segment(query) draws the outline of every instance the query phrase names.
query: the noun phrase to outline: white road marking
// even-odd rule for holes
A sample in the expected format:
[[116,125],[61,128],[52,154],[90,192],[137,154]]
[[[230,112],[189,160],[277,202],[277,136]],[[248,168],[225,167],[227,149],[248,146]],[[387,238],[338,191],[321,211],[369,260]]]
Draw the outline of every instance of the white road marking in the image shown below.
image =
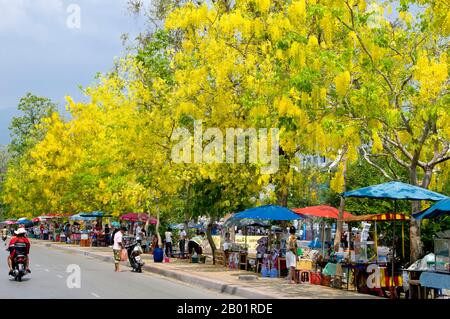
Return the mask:
[[45,269],[46,272],[50,272],[50,270],[49,269]]
[[40,265],[38,264],[36,264],[36,267],[40,267]]
[[100,298],[100,296],[94,293],[91,293],[91,295],[97,298]]
[[62,279],[64,277],[61,275],[57,275],[57,277]]

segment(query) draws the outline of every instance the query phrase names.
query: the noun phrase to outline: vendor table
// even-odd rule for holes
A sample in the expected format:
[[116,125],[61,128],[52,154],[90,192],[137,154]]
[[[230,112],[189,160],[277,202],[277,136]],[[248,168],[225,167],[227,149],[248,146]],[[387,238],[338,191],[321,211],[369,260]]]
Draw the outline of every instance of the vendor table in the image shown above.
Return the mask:
[[70,237],[72,243],[76,244],[80,244],[79,243],[81,239],[81,233],[72,233]]
[[[354,286],[356,290],[361,291],[361,288],[365,287],[368,274],[367,273],[367,267],[371,264],[365,263],[349,263],[345,264],[342,264],[342,268],[347,270],[347,291],[349,288],[350,278],[352,277]],[[389,270],[386,266],[382,265],[378,265],[380,269],[380,279],[381,289],[386,289],[391,287],[392,283],[392,279],[389,274]],[[398,287],[403,285],[403,279],[401,274],[396,274],[394,277],[394,287]],[[374,288],[370,290],[376,291],[380,290],[379,288]]]
[[278,266],[278,277],[281,278],[281,269],[282,271],[281,265],[285,265],[284,266],[283,270],[284,269],[288,268],[286,266],[286,258],[284,257],[278,257],[277,260],[278,258],[277,262]]
[[[435,272],[425,271],[420,275],[420,279],[419,281],[421,286],[426,288],[425,289],[424,299],[427,299],[428,295],[428,292],[432,291],[434,299],[438,293],[439,295],[439,290],[444,289],[450,289],[450,274],[439,273]],[[421,297],[419,293],[419,298]]]

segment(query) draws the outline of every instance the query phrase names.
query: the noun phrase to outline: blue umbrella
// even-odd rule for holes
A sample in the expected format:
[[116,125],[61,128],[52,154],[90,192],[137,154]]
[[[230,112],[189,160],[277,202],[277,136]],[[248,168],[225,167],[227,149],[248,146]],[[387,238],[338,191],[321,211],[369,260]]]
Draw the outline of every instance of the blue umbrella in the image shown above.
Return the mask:
[[362,188],[355,190],[350,191],[343,193],[343,197],[375,198],[382,199],[405,200],[428,200],[437,201],[449,198],[446,196],[438,193],[416,186],[400,182],[395,181]]
[[21,218],[17,220],[17,224],[22,225],[33,225],[33,222],[32,221],[27,219],[28,218]]
[[268,205],[266,206],[262,206],[248,209],[242,212],[236,214],[232,219],[248,219],[269,220],[278,220],[283,221],[303,219],[304,218],[294,213],[290,210],[284,207],[272,205]]
[[106,216],[103,212],[97,211],[93,211],[95,212],[87,213],[81,213],[80,216],[83,217],[93,217],[97,218],[98,217],[102,218],[103,217],[113,217],[110,215]]
[[113,221],[111,224],[112,226],[117,228],[121,226],[119,222]]
[[236,226],[240,227],[255,226],[265,227],[269,227],[269,221],[263,220],[259,220],[259,222],[258,222],[254,219],[239,219],[232,217],[230,218],[224,222],[223,227],[229,228],[230,227]]
[[448,198],[438,202],[438,203],[431,207],[427,209],[413,215],[414,219],[420,220],[424,218],[427,219],[436,218],[442,216],[442,215],[450,213],[450,198]]

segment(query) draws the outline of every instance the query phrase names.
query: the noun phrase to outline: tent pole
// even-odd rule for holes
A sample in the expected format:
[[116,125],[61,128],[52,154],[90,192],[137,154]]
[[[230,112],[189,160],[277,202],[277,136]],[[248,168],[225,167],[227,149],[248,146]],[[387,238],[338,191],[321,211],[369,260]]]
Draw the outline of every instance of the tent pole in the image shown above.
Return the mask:
[[[405,240],[404,236],[405,238],[404,233],[404,222],[402,222],[402,257],[404,261],[405,257]],[[403,264],[403,261],[402,262]]]
[[392,249],[392,265],[391,284],[391,290],[392,294],[391,298],[394,298],[394,293],[395,291],[394,284],[395,256],[395,236],[396,230],[395,232],[396,224],[397,206],[397,202],[398,201],[394,200],[394,215],[393,230]]
[[374,228],[374,239],[376,255],[376,264],[378,264],[378,246],[377,239],[378,241],[377,230],[377,222],[375,219]]

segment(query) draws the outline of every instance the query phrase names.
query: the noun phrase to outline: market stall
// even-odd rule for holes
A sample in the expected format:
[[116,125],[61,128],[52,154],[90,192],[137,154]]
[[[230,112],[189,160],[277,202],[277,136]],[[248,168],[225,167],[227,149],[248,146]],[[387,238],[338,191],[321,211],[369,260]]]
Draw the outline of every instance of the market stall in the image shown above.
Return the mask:
[[[380,247],[378,241],[377,223],[382,222],[390,222],[394,223],[402,221],[407,221],[411,218],[403,214],[388,213],[386,214],[376,214],[357,216],[341,219],[346,223],[354,222],[371,222],[374,224],[373,237],[373,241],[366,241],[368,233],[361,236],[359,243],[355,243],[355,251],[342,262],[343,269],[347,271],[347,289],[349,282],[350,274],[353,274],[354,285],[359,292],[374,292],[382,296],[386,296],[386,289],[402,286],[403,281],[402,279],[401,266],[393,260],[394,256],[395,246],[391,247],[391,254],[390,256],[387,247]],[[402,254],[404,254],[404,223],[402,223]],[[372,273],[375,273],[374,282],[367,283],[371,278]],[[390,262],[394,264],[394,272],[392,272],[392,268],[388,268]],[[370,247],[373,252],[372,256],[368,252]],[[369,232],[370,224],[366,231]]]
[[[256,262],[261,264],[261,275],[266,276],[277,277],[281,276],[281,269],[286,268],[285,263],[285,240],[283,248],[283,241],[280,236],[281,232],[276,232],[272,227],[268,237],[264,237],[258,242],[259,246],[257,250],[261,257]],[[242,220],[242,219],[262,221],[291,221],[304,218],[304,217],[297,215],[287,208],[273,205],[266,205],[268,206],[255,207],[236,214],[226,222],[230,223],[234,220]],[[239,253],[239,257],[237,257],[237,252],[234,254],[230,254],[229,261],[230,265],[242,264],[247,266],[248,258],[248,253],[244,250]]]
[[[358,198],[387,199],[394,200],[394,213],[397,214],[397,200],[424,200],[437,201],[448,198],[446,196],[420,187],[395,181],[371,186],[346,192],[341,195],[345,198],[353,197]],[[394,276],[391,276],[392,280],[390,295],[392,299],[398,297],[395,289],[393,289],[394,285]],[[394,266],[395,258],[395,250],[393,253],[391,269],[393,275],[395,272]],[[394,231],[393,242],[392,246],[395,246],[395,237],[396,235]],[[395,220],[394,218],[394,229],[395,231]]]
[[[331,229],[327,224],[326,220],[337,220],[339,216],[339,210],[335,207],[324,205],[317,206],[312,206],[301,208],[296,208],[290,209],[301,216],[310,218],[307,222],[309,222],[312,230],[314,227],[314,221],[319,219],[318,228],[318,237],[314,236],[314,232],[312,232],[310,245],[308,246],[311,248],[321,248],[321,253],[323,258],[327,258],[330,257],[326,255],[325,244],[326,239],[331,240],[333,235],[329,232]],[[343,215],[346,219],[354,216],[349,213],[344,211]],[[306,240],[307,236],[304,237]]]
[[[103,225],[103,218],[109,218],[113,215],[107,215],[104,213],[99,211],[95,211],[90,213],[81,213],[80,216],[84,218],[95,218],[95,226],[89,229],[88,243],[82,242],[79,244],[83,245],[96,246],[104,247],[108,245],[106,238],[107,236],[104,230]],[[86,240],[85,238],[81,240]]]
[[[432,289],[434,298],[443,294],[442,290],[450,290],[450,229],[444,232],[438,233],[434,239],[434,261],[432,261],[433,267],[421,267],[426,270],[416,273],[413,268],[409,273],[410,278],[414,275],[419,276],[418,289],[419,293],[417,295],[413,294],[410,294],[411,298],[417,297],[420,298],[427,298],[428,294],[426,289]],[[433,206],[412,216],[418,220],[427,219],[438,219],[450,215],[450,198],[447,198],[438,202]],[[421,287],[425,287],[425,293],[420,295]]]
[[91,245],[90,230],[92,227],[91,223],[97,219],[96,217],[82,217],[81,214],[77,214],[70,217],[70,220],[73,221],[71,228],[70,242],[75,244],[79,244],[84,247]]

